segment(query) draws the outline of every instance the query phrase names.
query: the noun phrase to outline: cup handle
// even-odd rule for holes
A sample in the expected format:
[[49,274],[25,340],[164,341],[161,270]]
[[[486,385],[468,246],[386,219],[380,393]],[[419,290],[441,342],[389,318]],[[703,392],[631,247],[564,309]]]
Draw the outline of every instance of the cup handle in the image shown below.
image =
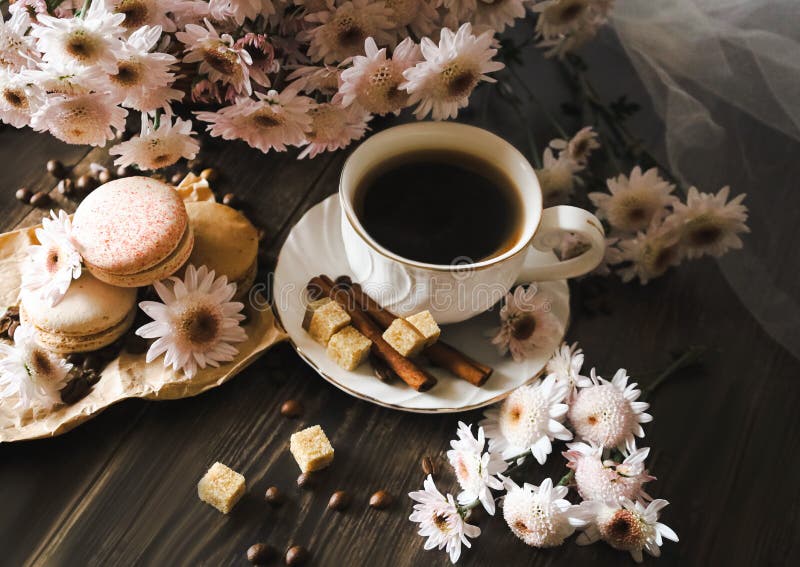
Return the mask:
[[[601,222],[592,214],[581,208],[564,205],[544,209],[539,227],[532,242],[532,249],[530,249],[516,283],[525,283],[573,278],[588,273],[598,266],[605,254],[605,234]],[[578,256],[567,260],[561,261],[549,254],[536,253],[536,251],[550,251],[560,244],[564,232],[576,233],[589,245],[588,249]]]

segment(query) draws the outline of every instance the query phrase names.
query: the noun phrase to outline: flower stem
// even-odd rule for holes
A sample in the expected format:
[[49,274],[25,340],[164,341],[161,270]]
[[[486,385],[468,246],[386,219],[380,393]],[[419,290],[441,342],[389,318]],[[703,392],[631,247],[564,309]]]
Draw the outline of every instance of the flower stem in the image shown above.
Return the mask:
[[559,481],[556,486],[567,486],[573,482],[575,474],[573,470],[569,470]]
[[82,7],[80,11],[80,19],[84,20],[88,11],[88,10],[91,5],[92,0],[84,0]]
[[507,68],[512,76],[520,85],[528,96],[528,100],[537,105],[537,106],[554,128],[563,139],[569,139],[569,137],[564,129],[561,125],[549,111],[545,105],[540,100],[519,75],[514,66],[510,65]]
[[679,371],[695,364],[698,363],[707,351],[707,348],[703,346],[691,346],[684,353],[673,361],[667,368],[662,371],[656,379],[643,389],[640,399],[642,402],[647,398],[669,378]]

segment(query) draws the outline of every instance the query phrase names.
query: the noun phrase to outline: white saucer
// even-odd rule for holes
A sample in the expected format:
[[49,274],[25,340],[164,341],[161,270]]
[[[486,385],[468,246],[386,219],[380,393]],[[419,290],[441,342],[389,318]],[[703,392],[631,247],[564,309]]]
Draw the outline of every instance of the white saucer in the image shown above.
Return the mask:
[[[316,275],[325,274],[333,278],[350,273],[340,231],[340,205],[336,194],[310,209],[292,229],[279,255],[274,275],[274,310],[285,329],[294,348],[322,377],[342,390],[356,397],[388,408],[421,413],[461,412],[486,406],[502,399],[513,390],[538,376],[552,353],[544,351],[517,364],[509,356],[500,357],[486,334],[499,323],[498,308],[464,322],[442,327],[442,339],[472,357],[494,368],[494,372],[483,387],[477,387],[437,368],[426,367],[438,380],[438,384],[427,392],[419,393],[401,382],[385,384],[375,377],[369,364],[363,364],[355,371],[343,370],[327,357],[325,347],[313,340],[301,326],[305,310],[304,293],[307,282]],[[566,329],[569,316],[569,292],[566,281],[539,283],[539,292],[550,297],[552,311]],[[559,336],[557,344],[564,338]]]

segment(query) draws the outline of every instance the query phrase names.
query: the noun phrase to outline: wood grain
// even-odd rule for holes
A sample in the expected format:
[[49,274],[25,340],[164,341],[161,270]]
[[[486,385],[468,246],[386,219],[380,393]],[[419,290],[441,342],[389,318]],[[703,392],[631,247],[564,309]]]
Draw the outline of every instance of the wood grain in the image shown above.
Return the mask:
[[[296,543],[309,547],[313,565],[449,565],[444,553],[426,552],[408,517],[412,506],[405,494],[420,487],[424,476],[418,464],[424,454],[443,458],[458,421],[477,422],[480,411],[456,416],[427,416],[395,412],[352,399],[317,376],[284,344],[269,352],[234,381],[196,398],[167,402],[126,401],[61,438],[0,446],[0,565],[246,565],[245,550],[259,540],[283,550]],[[734,294],[713,262],[693,262],[643,288],[609,279],[603,300],[612,311],[589,316],[583,308],[592,282],[573,284],[574,314],[568,339],[579,341],[600,374],[609,375],[621,365],[646,384],[646,372],[668,363],[671,350],[698,343],[713,351],[703,370],[688,371],[665,386],[652,401],[653,423],[647,426],[647,444],[652,446],[651,467],[658,479],[650,492],[671,501],[662,518],[680,534],[680,544],[666,543],[659,565],[800,565],[800,485],[795,481],[800,464],[800,364],[763,332]],[[291,226],[313,205],[336,190],[339,172],[347,151],[299,163],[293,153],[264,155],[241,144],[208,141],[201,158],[221,171],[220,193],[234,191],[247,201],[246,213],[267,231],[266,271],[271,268]],[[2,229],[35,222],[42,214],[14,201],[13,192],[21,185],[45,190],[56,185],[43,169],[47,158],[58,157],[83,172],[93,160],[108,162],[103,151],[64,146],[45,136],[6,128],[0,131],[0,159],[10,166],[0,182]],[[462,565],[632,565],[625,555],[600,544],[583,548],[571,543],[557,550],[535,550],[514,539],[500,518],[485,518],[479,523],[485,533],[461,559]],[[314,491],[301,491],[294,486],[299,472],[287,449],[290,434],[317,422],[323,426],[336,448],[336,460]],[[246,475],[249,493],[228,517],[197,501],[195,484],[208,466],[218,459]],[[524,143],[519,124],[509,120],[502,103],[489,101],[489,126],[518,144]],[[325,510],[329,495],[338,488],[350,491],[354,502],[344,514]],[[383,488],[398,497],[393,507],[381,512],[367,507],[370,493]],[[261,497],[269,485],[279,486],[290,498],[282,508],[271,509]],[[282,418],[280,404],[291,397],[302,401],[306,409],[301,419]],[[531,480],[562,476],[564,462],[557,454]],[[445,471],[438,483],[445,489],[455,489],[453,477]],[[800,260],[795,251],[790,257],[797,270]]]

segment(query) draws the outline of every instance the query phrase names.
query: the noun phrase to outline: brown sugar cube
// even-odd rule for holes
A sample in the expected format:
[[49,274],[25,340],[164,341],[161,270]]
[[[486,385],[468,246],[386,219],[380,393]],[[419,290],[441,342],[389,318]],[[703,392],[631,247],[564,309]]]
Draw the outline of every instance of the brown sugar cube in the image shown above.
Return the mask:
[[311,302],[307,304],[304,316],[302,323],[302,328],[307,331],[309,330],[311,322],[314,312],[322,306],[333,301],[329,298],[325,297]]
[[367,357],[371,348],[372,342],[352,326],[348,326],[335,334],[331,337],[327,347],[327,355],[342,368],[352,371],[356,369]]
[[226,515],[231,510],[244,494],[246,489],[245,477],[220,462],[215,462],[197,484],[198,495],[201,500],[213,506]]
[[399,353],[405,357],[412,357],[419,353],[425,345],[425,338],[412,324],[401,318],[396,318],[387,329],[383,332],[383,339],[388,343]]
[[424,338],[426,347],[431,345],[439,339],[441,332],[440,328],[429,311],[425,310],[406,318],[406,320],[414,326]]
[[314,339],[323,344],[327,345],[331,337],[349,324],[351,320],[349,315],[337,302],[329,300],[316,307],[311,315],[307,331]]
[[332,462],[334,455],[334,450],[323,430],[318,424],[293,434],[290,439],[290,450],[301,470],[304,473],[315,471],[325,468]]

